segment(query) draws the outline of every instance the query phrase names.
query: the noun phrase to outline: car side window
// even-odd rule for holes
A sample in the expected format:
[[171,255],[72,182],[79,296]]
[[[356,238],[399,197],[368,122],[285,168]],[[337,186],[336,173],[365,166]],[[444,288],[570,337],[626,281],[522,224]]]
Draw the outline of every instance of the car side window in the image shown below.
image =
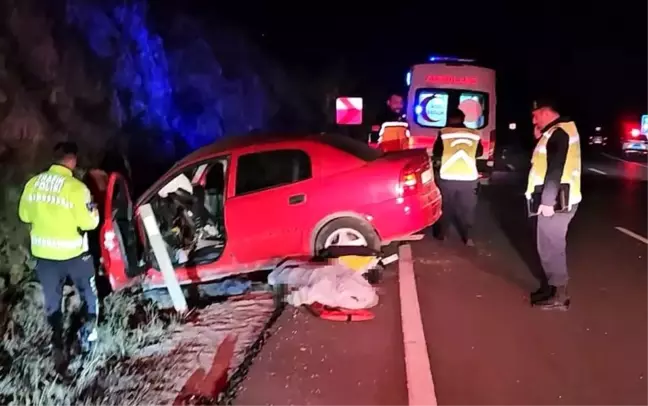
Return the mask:
[[246,154],[239,157],[237,166],[236,195],[246,194],[297,182],[308,179],[312,177],[312,168],[310,158],[306,152],[297,149],[291,150],[287,149]]

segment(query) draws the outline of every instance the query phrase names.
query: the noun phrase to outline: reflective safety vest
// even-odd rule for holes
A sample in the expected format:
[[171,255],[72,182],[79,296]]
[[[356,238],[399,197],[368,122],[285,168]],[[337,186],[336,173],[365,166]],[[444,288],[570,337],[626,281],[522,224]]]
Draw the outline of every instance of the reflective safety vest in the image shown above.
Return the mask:
[[553,126],[543,133],[534,150],[531,161],[532,165],[528,179],[527,187],[525,195],[529,198],[537,186],[544,185],[544,181],[547,169],[547,144],[553,133],[559,128],[565,131],[569,137],[569,145],[566,159],[561,177],[561,184],[570,184],[569,206],[579,203],[582,199],[581,190],[581,164],[580,141],[579,135],[576,126],[574,122],[562,122]]
[[478,132],[472,129],[456,127],[447,127],[440,130],[440,135],[443,145],[443,155],[441,161],[441,166],[439,175],[441,179],[448,180],[473,181],[479,178],[476,162],[476,156],[480,140],[480,136]]
[[390,121],[382,124],[379,133],[378,146],[384,151],[397,151],[407,149],[410,147],[410,131],[406,122]]
[[84,231],[94,230],[99,225],[99,214],[92,204],[92,198],[89,189],[79,180],[74,177],[71,170],[61,165],[52,165],[49,170],[33,177],[27,182],[21,197],[19,207],[19,216],[22,221],[30,225],[31,249],[32,255],[37,258],[53,260],[64,260],[76,257],[87,251],[87,238]]

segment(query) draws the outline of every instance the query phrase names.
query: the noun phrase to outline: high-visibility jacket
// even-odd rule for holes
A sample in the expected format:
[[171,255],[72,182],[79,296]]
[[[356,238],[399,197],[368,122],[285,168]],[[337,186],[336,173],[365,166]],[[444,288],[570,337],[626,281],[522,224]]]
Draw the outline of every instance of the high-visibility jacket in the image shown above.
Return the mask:
[[481,139],[479,133],[473,129],[460,127],[445,127],[440,132],[440,137],[443,144],[443,154],[441,160],[441,165],[439,175],[441,179],[448,180],[473,181],[479,178],[476,161],[476,156]]
[[410,145],[410,131],[406,122],[390,121],[392,122],[386,122],[382,124],[379,133],[379,137],[378,144],[380,149],[386,152],[389,151],[396,151],[408,149]]
[[37,258],[53,260],[64,260],[76,257],[87,251],[87,239],[84,232],[95,229],[99,223],[99,213],[93,205],[90,191],[82,182],[74,177],[71,170],[61,165],[52,165],[49,170],[33,177],[27,183],[22,194],[19,205],[19,216],[22,221],[30,225],[31,249],[32,255]]
[[560,184],[569,184],[569,206],[579,203],[582,199],[581,190],[581,164],[580,141],[579,135],[576,126],[574,122],[559,122],[544,132],[538,142],[534,150],[531,161],[532,165],[528,178],[527,188],[525,194],[529,199],[536,187],[544,185],[547,168],[547,144],[554,132],[559,128],[566,132],[569,137],[569,145],[565,162],[561,177]]

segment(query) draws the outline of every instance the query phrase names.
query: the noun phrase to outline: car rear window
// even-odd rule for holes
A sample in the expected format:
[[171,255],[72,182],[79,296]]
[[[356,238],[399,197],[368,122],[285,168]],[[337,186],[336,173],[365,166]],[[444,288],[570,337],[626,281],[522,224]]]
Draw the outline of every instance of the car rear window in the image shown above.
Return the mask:
[[321,142],[325,144],[347,153],[367,162],[374,161],[382,156],[382,152],[379,150],[371,147],[367,144],[347,136],[336,134],[324,134],[317,137]]

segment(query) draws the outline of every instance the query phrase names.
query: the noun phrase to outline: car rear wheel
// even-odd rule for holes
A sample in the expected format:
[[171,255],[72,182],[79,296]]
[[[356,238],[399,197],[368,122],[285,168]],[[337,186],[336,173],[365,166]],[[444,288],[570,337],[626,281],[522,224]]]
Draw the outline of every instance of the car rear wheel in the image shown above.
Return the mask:
[[318,233],[315,244],[315,253],[319,253],[323,250],[332,246],[359,246],[368,247],[375,250],[380,250],[380,239],[369,223],[353,218],[339,218],[328,223]]

